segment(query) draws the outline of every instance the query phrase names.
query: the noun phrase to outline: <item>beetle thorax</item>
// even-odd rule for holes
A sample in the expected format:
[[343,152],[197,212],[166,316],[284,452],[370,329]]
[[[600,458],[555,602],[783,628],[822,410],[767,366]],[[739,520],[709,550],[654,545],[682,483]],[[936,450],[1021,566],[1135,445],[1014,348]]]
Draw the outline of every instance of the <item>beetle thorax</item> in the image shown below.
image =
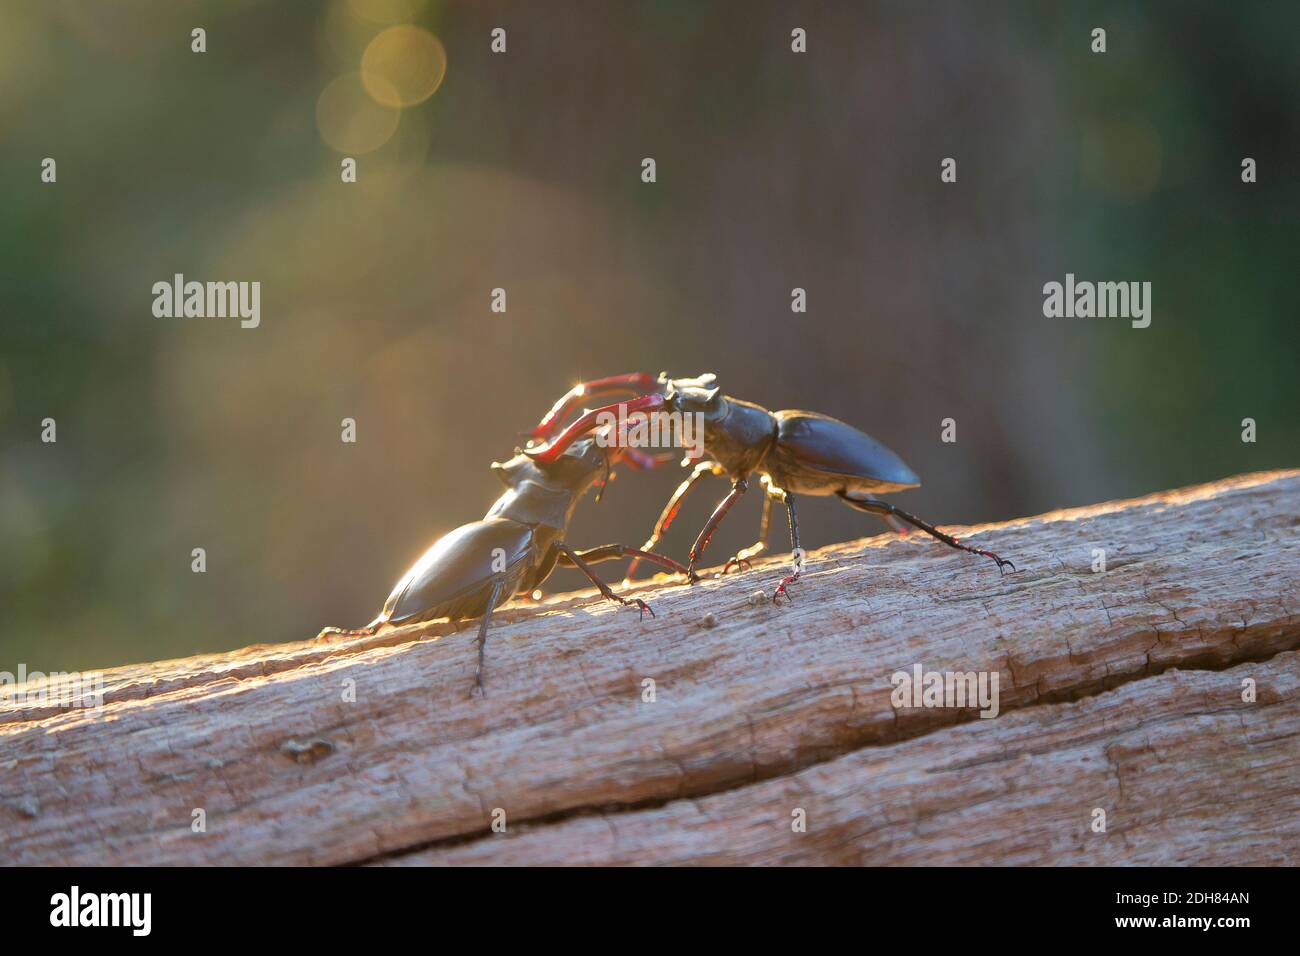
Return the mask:
[[589,438],[576,443],[553,463],[537,463],[522,453],[503,464],[494,464],[493,468],[508,489],[493,505],[487,517],[507,517],[525,524],[546,526],[559,529],[566,527],[579,501],[592,487],[608,466],[605,452]]
[[756,404],[727,397],[718,402],[715,408],[709,409],[704,415],[704,446],[706,453],[716,460],[733,480],[747,477],[760,468],[775,439],[777,427],[776,419],[769,411]]

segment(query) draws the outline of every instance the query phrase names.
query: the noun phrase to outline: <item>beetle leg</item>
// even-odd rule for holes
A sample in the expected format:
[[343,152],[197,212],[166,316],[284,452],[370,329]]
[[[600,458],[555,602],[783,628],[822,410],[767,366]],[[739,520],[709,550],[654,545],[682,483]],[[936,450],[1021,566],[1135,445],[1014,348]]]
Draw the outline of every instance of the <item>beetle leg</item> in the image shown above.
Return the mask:
[[779,596],[784,594],[789,602],[793,602],[787,587],[798,581],[804,571],[804,553],[800,546],[794,497],[787,492],[783,492],[783,500],[787,507],[792,551],[792,569],[790,574],[784,577],[778,585],[773,595],[773,604],[779,604]]
[[717,506],[691,548],[689,556],[688,577],[692,583],[700,579],[695,569],[717,526],[735,503],[747,491],[748,483],[746,479],[742,478],[734,481],[731,492]]
[[906,523],[897,518],[892,515],[879,515],[882,522],[891,530],[897,533],[899,537],[906,537],[911,533]]
[[770,519],[771,499],[765,496],[763,501],[758,538],[754,544],[740,550],[725,563],[719,575],[727,575],[733,567],[742,572],[750,570],[750,559],[763,553],[767,548],[767,536]]
[[[637,561],[645,560],[664,568],[668,571],[685,574],[688,569],[667,556],[619,544],[608,544],[576,552],[576,556],[590,564],[630,557]],[[561,554],[557,563],[564,566],[575,566],[565,554]]]
[[571,564],[583,573],[598,589],[606,599],[617,602],[625,606],[636,606],[641,614],[639,619],[643,619],[644,613],[649,612],[654,617],[654,612],[646,602],[638,598],[621,598],[598,577],[587,562],[562,541],[555,544],[562,556],[567,559],[567,563]]
[[[663,534],[669,527],[679,511],[683,499],[699,480],[707,474],[722,474],[721,466],[713,462],[702,462],[697,464],[689,476],[681,482],[669,500],[658,519],[650,536],[640,549],[650,553],[658,544]],[[638,557],[632,561],[627,570],[624,581],[624,586],[630,583],[641,559]]]
[[741,550],[727,562],[720,574],[727,574],[733,565],[742,570],[749,570],[749,560],[766,552],[768,548],[768,534],[772,502],[775,498],[783,500],[784,492],[771,484],[770,478],[763,474],[760,479],[765,491],[760,521],[758,537],[754,544]]
[[[478,652],[475,676],[475,687],[481,696],[485,696],[482,680],[482,673],[484,661],[485,645],[490,620],[505,585],[505,578],[497,575],[486,608],[481,620],[477,640]],[[470,696],[474,697],[472,688]]]
[[741,571],[750,571],[749,560],[763,553],[768,547],[767,540],[772,500],[770,496],[764,496],[758,538],[754,544],[741,550],[726,562],[720,574],[725,575],[734,567]]
[[996,561],[1000,574],[1004,573],[1004,567],[1009,567],[1014,573],[1017,569],[1012,562],[1002,558],[994,552],[962,544],[958,539],[943,532],[926,522],[884,501],[869,498],[863,499],[853,498],[841,493],[840,498],[852,507],[865,512],[880,515],[891,515],[901,519],[925,532],[940,541],[956,549],[987,557]]

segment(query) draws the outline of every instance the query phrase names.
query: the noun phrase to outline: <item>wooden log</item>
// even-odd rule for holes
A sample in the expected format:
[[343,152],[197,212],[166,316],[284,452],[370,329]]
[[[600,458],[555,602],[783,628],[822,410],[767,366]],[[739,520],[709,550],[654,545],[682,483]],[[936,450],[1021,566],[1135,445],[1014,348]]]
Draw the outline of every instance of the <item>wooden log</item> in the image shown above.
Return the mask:
[[[790,608],[749,599],[761,587],[769,595],[786,559],[756,562],[753,572],[692,585],[661,578],[638,590],[660,616],[643,622],[586,592],[507,610],[488,638],[485,699],[473,697],[474,629],[442,622],[336,643],[282,644],[106,671],[99,708],[0,702],[0,842],[10,863],[876,863],[1297,863],[1300,840],[1300,676],[1300,471],[1261,474],[957,532],[1014,560],[1022,570],[1001,579],[991,563],[920,537],[881,536],[813,551]],[[997,674],[999,716],[981,720],[976,707],[895,708],[892,675],[924,671]],[[6,691],[59,693],[57,679]],[[1105,571],[1095,570],[1095,549],[1105,549]]]
[[[1024,708],[997,720],[977,720],[885,746],[868,746],[800,772],[696,799],[674,800],[656,808],[578,816],[550,825],[525,825],[513,833],[401,855],[392,861],[401,864],[735,864],[758,863],[859,864],[1294,864],[1300,845],[1300,653],[1285,652],[1267,662],[1254,662],[1224,671],[1172,671],[1076,702]],[[1241,701],[1242,680],[1249,676],[1262,690],[1254,704]],[[802,811],[805,829],[796,833],[795,818]]]

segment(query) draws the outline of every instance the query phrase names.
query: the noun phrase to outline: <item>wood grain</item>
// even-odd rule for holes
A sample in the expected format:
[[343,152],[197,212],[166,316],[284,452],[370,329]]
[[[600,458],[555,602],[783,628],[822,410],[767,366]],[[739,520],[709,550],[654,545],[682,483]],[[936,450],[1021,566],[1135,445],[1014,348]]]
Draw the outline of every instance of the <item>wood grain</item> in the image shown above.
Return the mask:
[[[881,536],[813,551],[791,608],[748,599],[785,571],[780,555],[745,574],[693,585],[661,578],[639,590],[660,616],[642,622],[585,592],[507,611],[488,639],[485,699],[472,698],[474,630],[442,622],[334,644],[304,641],[106,671],[103,707],[85,710],[0,703],[0,837],[7,863],[860,863],[1296,863],[1300,702],[1295,651],[1300,645],[1300,471],[1241,476],[1208,485],[956,532],[1013,559],[1022,570],[1001,579],[991,563],[918,537]],[[927,670],[998,672],[1000,716],[981,720],[971,708],[894,709],[890,676],[919,664]],[[791,831],[793,809],[807,812],[807,833]],[[1106,572],[1093,572],[1094,549],[1106,549]],[[1090,829],[1096,809],[1107,813],[1106,833]],[[1243,679],[1255,681],[1257,700],[1242,701]],[[196,808],[206,812],[206,832],[191,831]],[[491,830],[496,809],[505,812],[506,832]],[[655,701],[642,700],[645,680],[655,681]]]

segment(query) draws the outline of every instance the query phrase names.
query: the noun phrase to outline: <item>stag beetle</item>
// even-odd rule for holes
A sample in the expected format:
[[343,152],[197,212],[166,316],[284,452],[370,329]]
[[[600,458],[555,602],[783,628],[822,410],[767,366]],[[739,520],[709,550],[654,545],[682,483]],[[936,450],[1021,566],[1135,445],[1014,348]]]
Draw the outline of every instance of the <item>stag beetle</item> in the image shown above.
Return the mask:
[[[530,446],[524,453],[539,463],[556,459],[603,415],[621,409],[626,413],[678,412],[701,415],[704,426],[704,451],[711,460],[700,462],[671,496],[642,551],[651,552],[674,518],[686,493],[706,474],[727,475],[733,489],[717,506],[690,549],[687,576],[694,583],[699,577],[695,570],[718,524],[748,488],[751,475],[757,473],[765,491],[758,541],[729,560],[721,572],[748,567],[748,559],[765,551],[772,500],[782,501],[787,509],[793,556],[792,571],[781,580],[772,597],[776,603],[803,574],[803,555],[799,539],[794,495],[838,496],[846,505],[889,521],[901,519],[951,547],[993,559],[1001,572],[1015,565],[990,551],[965,545],[926,522],[874,496],[918,487],[920,479],[893,451],[856,428],[828,416],[802,410],[769,411],[761,406],[721,394],[712,373],[689,379],[670,379],[665,371],[656,378],[640,372],[581,383],[561,398],[527,436],[535,442],[548,438],[550,444]],[[565,416],[585,398],[606,397],[628,392],[640,397],[587,412],[557,436]]]
[[544,462],[520,453],[508,461],[490,466],[507,487],[482,520],[458,527],[438,539],[396,584],[376,619],[362,628],[325,627],[317,637],[374,635],[383,627],[415,623],[442,617],[457,620],[480,618],[475,686],[481,693],[484,647],[492,612],[516,593],[532,591],[543,583],[557,565],[576,567],[610,600],[655,615],[645,600],[621,598],[592,571],[590,564],[626,557],[649,561],[674,572],[686,573],[686,567],[664,556],[616,544],[575,551],[563,539],[579,499],[622,458],[638,468],[653,465],[653,460],[635,450],[604,446],[593,437],[574,442]]

